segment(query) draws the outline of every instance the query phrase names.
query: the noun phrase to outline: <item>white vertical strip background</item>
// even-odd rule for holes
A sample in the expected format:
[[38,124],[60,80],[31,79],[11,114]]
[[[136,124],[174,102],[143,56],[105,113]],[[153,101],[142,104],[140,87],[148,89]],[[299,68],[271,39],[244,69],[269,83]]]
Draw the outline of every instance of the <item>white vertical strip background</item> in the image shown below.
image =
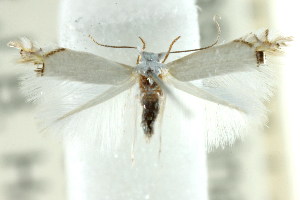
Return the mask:
[[[189,116],[194,116],[187,120],[182,109],[171,100],[167,99],[162,129],[162,154],[158,156],[159,142],[158,132],[148,145],[139,130],[135,153],[136,158],[133,167],[130,158],[130,149],[134,130],[118,120],[106,120],[108,116],[117,115],[108,109],[99,115],[101,120],[100,125],[109,125],[107,129],[119,127],[125,129],[119,148],[113,153],[104,154],[98,151],[99,145],[88,140],[89,130],[83,133],[86,139],[78,140],[66,140],[66,162],[68,178],[68,192],[70,200],[110,200],[131,199],[180,200],[185,199],[194,200],[199,199],[203,200],[207,199],[207,181],[204,140],[202,129],[204,120],[197,116],[197,112],[202,112],[197,108],[198,99],[186,95],[181,92],[175,92],[176,96],[195,112]],[[138,36],[143,37],[147,43],[147,50],[155,52],[166,51],[170,43],[176,36],[181,35],[182,37],[173,48],[181,49],[199,48],[199,35],[197,9],[193,0],[167,0],[163,1],[157,0],[148,1],[122,0],[113,1],[107,0],[64,0],[62,4],[60,26],[60,42],[62,46],[83,51],[87,51],[112,60],[134,66],[138,54],[133,50],[113,49],[98,47],[88,39],[87,35],[91,34],[100,42],[117,45],[140,45]],[[122,95],[109,103],[112,108],[125,109],[123,117],[135,121],[141,114],[138,108],[138,116],[131,115],[129,110],[135,110],[128,106],[124,108],[121,102],[130,96]],[[137,100],[133,97],[131,106],[140,106]],[[172,55],[169,61],[184,55]],[[138,124],[137,129],[142,129]],[[120,115],[114,118],[119,119]]]

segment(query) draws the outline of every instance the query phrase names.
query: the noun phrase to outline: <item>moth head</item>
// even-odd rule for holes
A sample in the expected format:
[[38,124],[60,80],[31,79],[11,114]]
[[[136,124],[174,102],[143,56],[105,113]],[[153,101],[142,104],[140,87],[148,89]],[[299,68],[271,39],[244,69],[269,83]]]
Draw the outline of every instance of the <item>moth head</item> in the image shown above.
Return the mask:
[[155,53],[143,51],[139,51],[139,53],[141,57],[141,62],[161,62],[164,57],[165,57],[166,53]]

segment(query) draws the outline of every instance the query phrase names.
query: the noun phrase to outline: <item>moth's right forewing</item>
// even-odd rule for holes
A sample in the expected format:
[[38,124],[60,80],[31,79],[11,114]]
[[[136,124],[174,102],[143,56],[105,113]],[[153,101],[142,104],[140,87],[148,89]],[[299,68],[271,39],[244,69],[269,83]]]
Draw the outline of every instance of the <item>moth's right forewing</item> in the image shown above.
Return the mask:
[[[22,77],[21,86],[21,90],[29,101],[37,102],[38,120],[40,124],[39,128],[66,136],[82,135],[85,140],[87,133],[93,141],[99,139],[103,145],[100,147],[108,147],[117,143],[120,139],[124,130],[123,123],[134,130],[136,116],[134,113],[137,103],[135,98],[136,94],[136,77],[133,73],[134,68],[129,66],[123,65],[89,53],[62,48],[40,48],[28,40],[19,40],[21,41],[10,42],[8,46],[20,49],[21,58],[19,62],[26,63],[34,69],[28,71],[28,73]],[[132,106],[132,109],[123,109],[128,105]],[[124,111],[125,110],[129,117],[124,117]],[[38,77],[34,71],[35,67],[38,74]]]
[[132,78],[132,79],[120,85],[111,87],[107,90],[97,96],[89,101],[88,101],[82,105],[81,105],[65,114],[64,115],[59,117],[56,121],[58,121],[66,118],[78,113],[102,103],[116,96],[129,89],[135,84],[137,80],[134,78]]
[[[86,83],[78,81],[68,81],[46,76],[38,77],[33,73],[29,73],[23,78],[21,90],[26,96],[28,100],[33,101],[37,103],[37,118],[40,130],[46,131],[63,136],[77,137],[84,139],[88,133],[90,139],[94,142],[94,140],[100,140],[101,144],[99,148],[106,148],[110,149],[110,145],[114,146],[122,137],[124,131],[123,124],[134,128],[136,116],[134,111],[137,107],[138,103],[136,96],[135,78],[134,77],[119,85],[95,84]],[[126,117],[123,116],[126,111]],[[130,105],[130,109],[126,108]]]

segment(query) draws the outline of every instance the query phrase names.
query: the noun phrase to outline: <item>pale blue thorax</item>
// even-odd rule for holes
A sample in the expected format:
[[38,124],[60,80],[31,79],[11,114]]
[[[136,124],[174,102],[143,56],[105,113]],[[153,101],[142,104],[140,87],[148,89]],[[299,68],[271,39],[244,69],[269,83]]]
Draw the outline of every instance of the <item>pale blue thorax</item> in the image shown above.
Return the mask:
[[156,75],[156,77],[166,72],[166,65],[160,62],[165,55],[165,53],[156,53],[141,51],[140,54],[141,58],[140,63],[136,66],[136,70],[138,74],[148,77],[149,77],[152,75]]

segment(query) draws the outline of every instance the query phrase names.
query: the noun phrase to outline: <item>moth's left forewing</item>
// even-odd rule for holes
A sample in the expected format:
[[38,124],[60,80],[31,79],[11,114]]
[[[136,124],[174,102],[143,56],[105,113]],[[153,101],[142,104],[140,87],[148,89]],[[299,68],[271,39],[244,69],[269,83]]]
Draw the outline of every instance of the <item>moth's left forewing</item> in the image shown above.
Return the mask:
[[255,51],[242,43],[238,43],[233,41],[233,42],[196,52],[167,64],[170,75],[181,81],[190,81],[202,79],[216,76],[225,75],[231,73],[247,71],[255,70],[256,64],[256,58]]
[[254,33],[250,33],[245,36],[223,45],[217,46],[201,51],[194,53],[168,64],[169,75],[178,82],[173,84],[175,87],[190,94],[197,90],[187,86],[185,83],[191,84],[199,88],[196,94],[206,94],[202,98],[209,101],[203,103],[207,110],[204,114],[207,120],[205,124],[207,132],[207,140],[208,148],[219,146],[232,143],[236,138],[244,134],[248,131],[264,125],[267,119],[265,101],[269,100],[272,95],[274,87],[276,83],[274,66],[268,61],[271,57],[281,54],[283,49],[292,38],[274,35],[267,29]]
[[181,81],[192,81],[206,78],[240,72],[255,71],[261,65],[266,64],[266,56],[280,55],[283,51],[282,48],[286,46],[292,39],[292,37],[285,37],[269,31],[269,28],[255,33],[250,33],[240,38],[223,45],[216,46],[196,52],[167,64],[170,75]]

